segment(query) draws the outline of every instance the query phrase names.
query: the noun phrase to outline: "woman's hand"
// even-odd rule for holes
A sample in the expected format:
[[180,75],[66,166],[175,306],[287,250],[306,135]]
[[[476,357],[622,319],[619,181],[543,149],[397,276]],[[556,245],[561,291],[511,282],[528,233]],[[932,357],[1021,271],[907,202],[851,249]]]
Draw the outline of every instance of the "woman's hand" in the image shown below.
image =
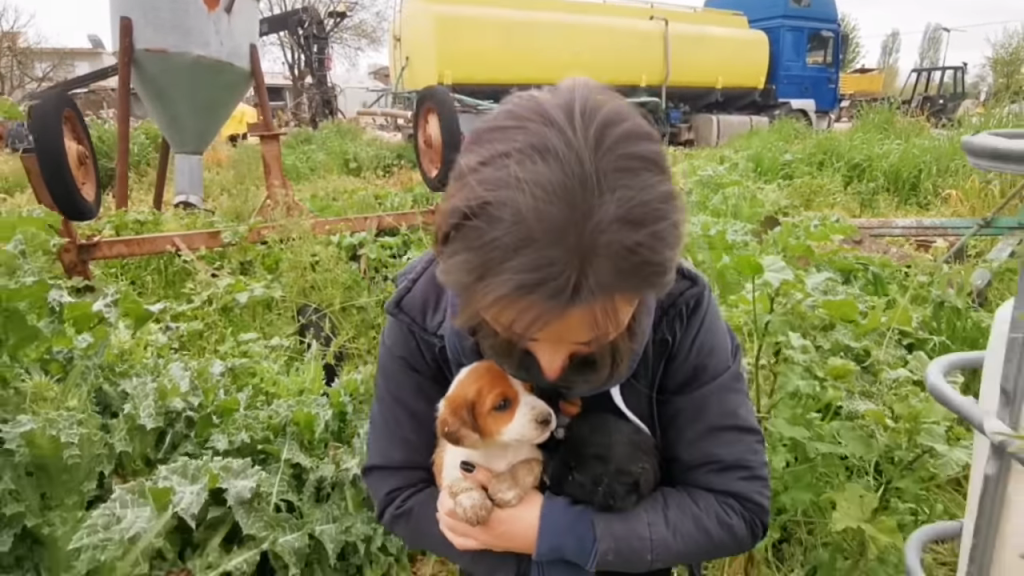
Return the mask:
[[[441,531],[457,549],[464,551],[485,550],[520,553],[532,556],[535,551],[539,528],[543,495],[535,489],[527,493],[519,504],[510,508],[501,508],[495,507],[487,523],[476,527],[472,527],[460,521],[455,514],[452,501],[445,490],[440,491],[437,506],[437,517]],[[478,466],[472,474],[463,473],[465,478],[480,485],[486,489],[491,479],[491,471]]]

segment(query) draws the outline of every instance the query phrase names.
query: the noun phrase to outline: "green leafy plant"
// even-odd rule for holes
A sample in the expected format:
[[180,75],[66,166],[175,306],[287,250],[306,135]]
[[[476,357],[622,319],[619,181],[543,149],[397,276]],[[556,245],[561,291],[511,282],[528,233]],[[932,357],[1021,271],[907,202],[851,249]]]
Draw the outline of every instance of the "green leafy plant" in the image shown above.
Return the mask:
[[[94,284],[65,279],[54,257],[56,220],[22,191],[0,206],[0,508],[0,574],[449,574],[448,563],[406,549],[377,523],[360,477],[378,337],[396,273],[431,244],[428,230],[313,237],[279,238],[206,253],[93,263]],[[985,211],[1014,183],[972,171],[959,153],[957,139],[933,135],[924,125],[881,111],[868,111],[850,133],[815,133],[785,122],[719,149],[669,153],[689,211],[685,256],[710,280],[723,311],[744,344],[751,397],[766,433],[773,485],[773,521],[768,537],[752,554],[713,563],[710,575],[876,574],[901,572],[903,538],[923,523],[961,517],[973,434],[925,393],[921,377],[929,359],[948,352],[984,348],[994,307],[1013,292],[1014,266],[998,268],[989,308],[977,309],[970,301],[970,265],[951,268],[905,246],[856,243],[856,231],[841,217]],[[427,207],[437,200],[417,179],[409,146],[380,141],[349,126],[329,126],[286,138],[286,173],[300,199],[320,214],[340,215]],[[205,190],[217,215],[131,210],[80,227],[84,234],[124,235],[245,224],[264,192],[257,148],[242,144],[208,165]],[[295,309],[314,302],[340,321],[338,341],[348,354],[338,387],[323,389],[321,359],[306,353],[295,335]],[[156,139],[141,126],[141,151],[132,166],[133,194],[152,189]],[[956,560],[946,550],[930,555],[929,574],[953,574]],[[98,148],[112,158],[109,128],[97,124]],[[965,392],[977,386],[977,375],[964,378]]]

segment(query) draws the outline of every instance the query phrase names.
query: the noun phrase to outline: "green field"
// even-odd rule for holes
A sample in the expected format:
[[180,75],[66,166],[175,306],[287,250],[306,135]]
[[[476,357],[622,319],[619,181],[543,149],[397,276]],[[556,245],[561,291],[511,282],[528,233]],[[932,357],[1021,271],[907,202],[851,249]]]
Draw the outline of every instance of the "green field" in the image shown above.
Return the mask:
[[[65,278],[54,256],[56,216],[36,205],[16,157],[0,158],[0,346],[0,574],[263,574],[423,575],[447,573],[444,563],[408,551],[376,524],[359,476],[383,305],[393,289],[393,274],[430,244],[429,231],[283,239],[211,252],[94,263],[95,289]],[[940,266],[936,257],[907,246],[852,242],[856,231],[838,216],[982,216],[1014,187],[1012,178],[974,171],[959,152],[959,131],[935,135],[923,124],[879,111],[860,120],[850,131],[814,134],[797,124],[780,124],[716,150],[669,151],[688,210],[686,255],[708,277],[746,351],[751,394],[766,430],[775,490],[770,536],[749,556],[716,563],[709,574],[838,575],[902,573],[901,542],[919,524],[962,516],[972,434],[925,393],[921,375],[928,360],[943,353],[984,348],[992,312],[1012,291],[1017,266],[1012,262],[995,271],[996,283],[985,310],[972,307],[967,280],[974,265]],[[285,169],[299,199],[319,215],[347,215],[428,207],[438,199],[420,183],[409,147],[381,142],[346,124],[292,134],[285,140]],[[133,210],[118,214],[107,200],[102,219],[79,228],[86,234],[121,235],[245,223],[263,198],[263,179],[258,147],[215,148],[207,155],[207,197],[216,214],[149,211],[159,135],[146,124],[134,132],[131,182]],[[348,359],[340,386],[324,394],[319,363],[295,337],[295,307],[307,302],[327,308],[339,322]],[[113,130],[93,124],[105,179],[112,183]],[[956,547],[933,550],[929,575],[953,574]],[[972,243],[973,260],[991,242]],[[782,222],[776,229],[762,225],[768,215]]]

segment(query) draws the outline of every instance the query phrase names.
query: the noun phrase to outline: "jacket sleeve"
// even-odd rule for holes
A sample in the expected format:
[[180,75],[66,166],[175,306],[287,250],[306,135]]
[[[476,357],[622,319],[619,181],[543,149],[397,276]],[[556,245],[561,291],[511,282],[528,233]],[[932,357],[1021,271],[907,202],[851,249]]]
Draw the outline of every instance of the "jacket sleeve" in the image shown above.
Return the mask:
[[752,549],[766,536],[770,517],[771,491],[763,434],[750,399],[742,362],[742,349],[734,333],[725,322],[707,284],[701,282],[681,297],[691,300],[680,308],[675,341],[661,377],[656,408],[662,448],[663,485],[633,510],[620,513],[596,513],[593,520],[597,539],[595,563],[597,570],[620,571],[654,570],[738,555]]
[[375,506],[378,521],[401,539],[409,549],[427,551],[450,560],[470,573],[497,576],[530,575],[531,563],[529,556],[492,552],[463,552],[456,550],[439,529],[436,517],[438,492],[432,472],[431,458],[436,444],[435,407],[447,388],[446,382],[438,381],[442,372],[436,344],[416,335],[410,327],[389,317],[381,336],[374,394],[369,423],[367,456],[361,475]]

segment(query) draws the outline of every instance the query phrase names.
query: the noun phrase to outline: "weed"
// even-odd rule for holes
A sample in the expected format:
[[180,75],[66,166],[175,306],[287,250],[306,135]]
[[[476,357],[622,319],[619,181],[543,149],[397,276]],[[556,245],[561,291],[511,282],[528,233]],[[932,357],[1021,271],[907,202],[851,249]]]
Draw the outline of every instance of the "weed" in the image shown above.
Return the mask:
[[[10,157],[0,163],[0,313],[0,573],[85,574],[252,573],[258,569],[297,574],[442,574],[447,563],[408,551],[377,524],[359,476],[383,304],[394,289],[394,274],[431,243],[428,231],[285,239],[209,252],[95,263],[95,292],[64,278],[53,256],[55,216],[35,206]],[[751,394],[766,433],[774,489],[772,525],[767,539],[750,556],[714,562],[709,574],[882,574],[902,571],[902,539],[922,523],[962,516],[972,434],[925,393],[921,378],[928,359],[950,351],[984,348],[993,308],[1013,289],[1013,265],[999,268],[990,310],[970,305],[967,267],[942,267],[927,255],[912,254],[900,262],[850,249],[844,216],[979,214],[997,203],[1012,182],[969,169],[954,134],[938,137],[924,126],[878,111],[847,133],[816,134],[786,123],[715,150],[669,152],[689,207],[686,255],[709,279],[731,324],[744,343]],[[437,199],[417,180],[409,147],[375,140],[347,125],[291,134],[285,141],[286,172],[299,198],[316,213],[330,216],[427,207]],[[85,233],[133,234],[245,223],[264,194],[258,147],[216,147],[207,154],[206,196],[215,214],[147,211],[159,137],[145,125],[134,132],[131,212],[115,214],[107,201],[101,219],[81,227]],[[312,303],[339,321],[336,343],[347,354],[337,388],[323,389],[323,362],[295,337],[297,308]],[[107,125],[93,125],[106,179],[112,172],[112,133]],[[934,551],[930,574],[951,574],[955,549]],[[770,214],[781,224],[767,232],[761,222]]]

